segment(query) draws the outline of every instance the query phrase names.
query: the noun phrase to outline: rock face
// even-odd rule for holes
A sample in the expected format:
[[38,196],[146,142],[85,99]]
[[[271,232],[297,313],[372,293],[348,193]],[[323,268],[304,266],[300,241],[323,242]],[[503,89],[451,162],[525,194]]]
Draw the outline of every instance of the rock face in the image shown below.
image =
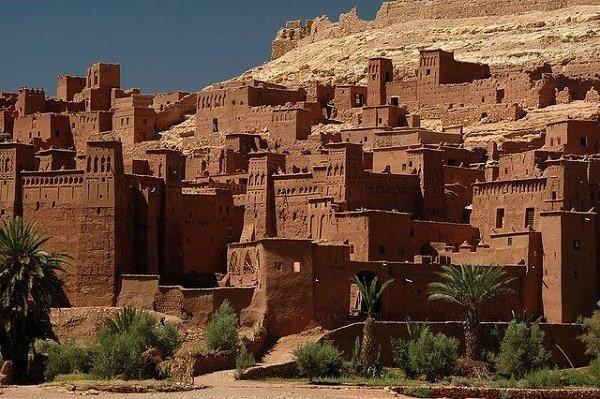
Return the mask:
[[364,66],[366,59],[377,56],[384,56],[393,60],[398,76],[411,76],[416,66],[414,62],[420,49],[437,47],[459,52],[465,60],[483,62],[495,68],[530,65],[543,62],[561,65],[579,65],[579,61],[600,58],[600,24],[600,0],[553,1],[549,0],[527,1],[473,0],[432,0],[428,1],[393,1],[384,3],[373,21],[361,21],[354,10],[340,16],[339,21],[335,22],[324,16],[307,21],[305,25],[296,20],[280,30],[273,44],[273,61],[247,72],[258,79],[291,85],[309,81],[354,83],[364,81],[365,75]]

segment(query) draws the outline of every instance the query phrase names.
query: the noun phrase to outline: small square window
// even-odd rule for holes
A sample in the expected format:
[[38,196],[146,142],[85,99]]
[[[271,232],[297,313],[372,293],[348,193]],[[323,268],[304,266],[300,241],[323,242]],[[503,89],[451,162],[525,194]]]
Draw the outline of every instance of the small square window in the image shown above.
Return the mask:
[[587,147],[588,145],[588,140],[586,136],[581,136],[579,140],[580,142],[580,146],[583,147]]
[[581,248],[580,240],[573,240],[573,249],[577,251],[579,251]]

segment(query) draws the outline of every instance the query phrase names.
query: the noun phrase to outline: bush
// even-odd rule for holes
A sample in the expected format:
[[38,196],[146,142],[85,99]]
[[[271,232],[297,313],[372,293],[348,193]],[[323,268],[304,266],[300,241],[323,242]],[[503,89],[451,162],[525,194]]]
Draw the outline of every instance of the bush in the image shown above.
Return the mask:
[[406,323],[407,332],[409,337],[408,341],[400,339],[391,341],[392,349],[392,365],[401,369],[408,378],[415,378],[418,374],[416,370],[415,371],[411,365],[408,350],[410,342],[416,342],[428,327],[424,324],[420,323],[416,323],[407,318]]
[[403,394],[407,396],[419,398],[431,398],[432,394],[430,390],[426,388],[415,388],[407,387],[403,389]]
[[525,375],[521,384],[522,387],[530,389],[553,388],[557,388],[562,386],[561,379],[559,373],[555,370],[543,369],[539,369],[529,373]]
[[255,366],[255,360],[252,354],[248,352],[245,346],[242,346],[236,357],[236,379],[240,378],[243,371],[250,367]]
[[513,321],[509,324],[502,342],[496,366],[499,373],[504,376],[521,379],[527,374],[537,370],[543,369],[548,363],[550,359],[550,355],[544,348],[542,344],[544,335],[538,324],[521,323]]
[[313,342],[302,346],[293,351],[296,358],[301,375],[302,375],[312,380],[317,377],[336,377],[341,374],[342,362],[342,357],[339,351],[330,343]]
[[110,319],[106,319],[104,325],[99,331],[97,337],[97,345],[94,352],[92,373],[103,378],[143,379],[159,376],[156,366],[166,358],[173,356],[181,344],[176,330],[171,324],[159,325],[149,312],[126,308]]
[[408,347],[409,349],[409,341],[405,341],[401,339],[396,340],[392,340],[392,366],[402,369],[407,378],[415,378],[417,373],[412,367],[410,361]]
[[583,323],[585,327],[585,333],[581,336],[581,340],[583,341],[586,346],[586,353],[595,358],[600,358],[600,311],[596,311],[591,317],[583,320]]
[[579,370],[575,369],[571,370],[565,370],[562,379],[563,385],[567,386],[580,387],[595,387],[600,386],[600,379],[597,379],[594,374],[591,368],[588,370]]
[[204,331],[204,337],[207,347],[211,351],[223,351],[236,349],[238,342],[238,320],[235,313],[226,299],[211,317]]
[[80,373],[88,373],[92,367],[92,353],[90,349],[77,346],[74,341],[66,341],[61,344],[53,341],[37,341],[35,345],[36,351],[42,353],[47,356],[46,363],[45,376],[47,381],[53,381],[58,375]]
[[456,361],[458,354],[459,340],[448,337],[440,333],[434,335],[428,327],[421,331],[418,339],[408,343],[408,356],[410,368],[408,371],[412,371],[417,375],[424,376],[429,382],[434,382],[440,378],[449,376]]

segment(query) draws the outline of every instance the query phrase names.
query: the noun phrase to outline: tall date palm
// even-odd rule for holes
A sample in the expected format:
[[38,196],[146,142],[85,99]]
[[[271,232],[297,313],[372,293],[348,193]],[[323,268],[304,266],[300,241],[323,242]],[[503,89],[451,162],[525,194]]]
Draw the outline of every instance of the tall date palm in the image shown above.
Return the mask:
[[466,357],[473,360],[477,360],[479,356],[480,342],[480,317],[482,305],[487,301],[502,294],[510,292],[508,285],[512,279],[507,279],[505,271],[501,267],[464,265],[457,266],[442,266],[443,271],[439,274],[443,281],[431,283],[429,287],[431,300],[441,300],[460,305],[465,311],[465,318],[464,329]]
[[377,277],[373,278],[370,284],[365,279],[361,279],[356,275],[352,280],[360,292],[367,315],[363,328],[360,354],[359,359],[360,372],[365,375],[370,367],[374,366],[377,358],[377,347],[375,337],[375,323],[373,315],[375,309],[385,290],[393,280],[388,280],[379,287]]
[[0,350],[3,360],[13,361],[16,382],[21,383],[26,381],[29,354],[36,339],[56,339],[50,323],[50,309],[56,298],[64,297],[63,284],[57,273],[62,270],[67,261],[65,255],[48,252],[42,248],[48,239],[40,234],[34,224],[24,222],[18,217],[2,224],[0,228]]

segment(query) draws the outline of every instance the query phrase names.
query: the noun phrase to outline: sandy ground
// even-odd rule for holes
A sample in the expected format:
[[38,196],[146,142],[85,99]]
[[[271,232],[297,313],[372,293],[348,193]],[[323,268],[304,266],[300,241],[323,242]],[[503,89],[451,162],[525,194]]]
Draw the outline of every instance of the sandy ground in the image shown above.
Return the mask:
[[346,399],[356,398],[373,399],[406,398],[401,395],[397,395],[385,389],[372,389],[362,388],[310,386],[294,384],[272,384],[260,382],[240,382],[234,384],[230,383],[222,386],[214,386],[187,392],[165,393],[124,394],[91,391],[83,392],[70,392],[58,387],[32,387],[4,388],[0,396],[4,399],[59,399],[84,396],[111,399],[119,398],[136,399],[212,399]]

